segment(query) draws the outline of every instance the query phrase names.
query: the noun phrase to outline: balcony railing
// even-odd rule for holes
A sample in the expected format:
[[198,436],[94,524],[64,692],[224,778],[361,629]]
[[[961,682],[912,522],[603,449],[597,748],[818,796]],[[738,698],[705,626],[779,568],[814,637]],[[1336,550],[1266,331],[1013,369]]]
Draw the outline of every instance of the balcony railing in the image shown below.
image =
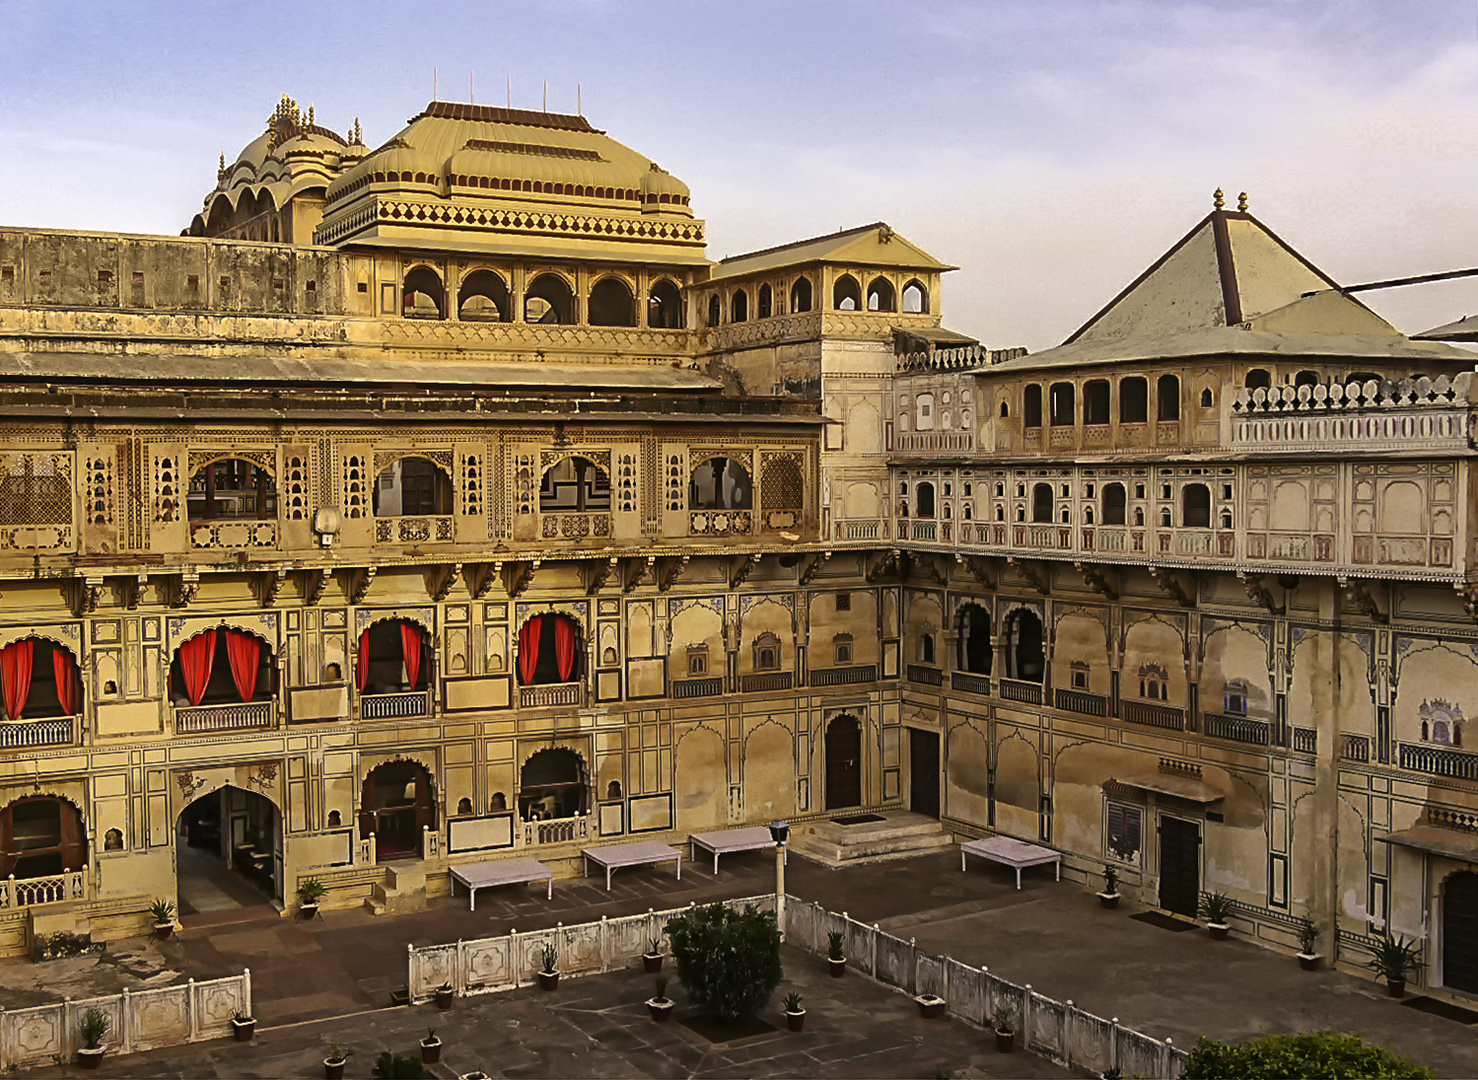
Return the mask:
[[877,665],[856,665],[852,666],[812,670],[810,674],[810,684],[814,687],[839,685],[877,681]]
[[951,685],[954,690],[982,695],[989,695],[991,691],[991,681],[990,676],[967,672],[956,671],[951,673]]
[[82,900],[87,899],[86,870],[37,877],[0,879],[0,911],[40,904]]
[[430,716],[429,697],[428,691],[406,691],[394,693],[362,695],[360,699],[360,714],[362,719],[369,720],[393,719]]
[[1306,728],[1294,728],[1292,734],[1292,747],[1295,753],[1307,754],[1312,755],[1317,753],[1317,730]]
[[179,734],[196,734],[271,728],[273,723],[274,701],[267,701],[179,707],[175,709],[175,731]]
[[1172,730],[1185,731],[1185,710],[1140,701],[1130,700],[1121,703],[1121,717],[1129,722]]
[[1346,760],[1358,762],[1368,762],[1370,758],[1370,739],[1366,736],[1347,734],[1341,734],[1341,757]]
[[939,686],[943,685],[943,673],[940,669],[925,665],[907,664],[907,677],[909,681],[921,683],[928,685]]
[[1060,710],[1101,717],[1107,717],[1107,700],[1104,696],[1074,689],[1058,688],[1056,692],[1056,707]]
[[937,521],[913,521],[912,526],[912,539],[922,541],[935,541],[938,537]]
[[577,682],[528,686],[519,688],[519,708],[536,708],[566,706],[578,706],[582,698],[583,683]]
[[1466,780],[1478,780],[1478,755],[1434,746],[1403,743],[1399,745],[1399,763],[1402,768],[1437,776]]
[[1033,704],[1041,704],[1043,699],[1043,687],[1038,683],[1002,678],[1000,682],[999,694],[1004,699]]
[[430,517],[419,516],[415,517],[400,517],[380,518],[375,521],[376,542],[416,542],[449,541],[453,539],[453,524],[451,516],[438,516]]
[[611,535],[612,519],[610,513],[576,512],[542,514],[541,534],[544,539],[580,540],[590,537],[607,537]]
[[0,749],[16,749],[71,744],[75,741],[76,717],[65,716],[25,721],[0,723]]
[[674,680],[671,685],[671,696],[675,698],[691,698],[722,695],[723,691],[723,679],[719,677],[706,677],[682,680]]
[[574,842],[589,839],[588,814],[578,814],[571,817],[523,822],[523,845]]
[[847,540],[878,540],[882,535],[882,522],[876,519],[871,520],[845,520],[840,523],[840,539]]
[[1270,727],[1267,722],[1244,717],[1219,714],[1205,714],[1204,719],[1204,733],[1209,736],[1252,745],[1267,746],[1270,742]]
[[742,676],[741,681],[741,692],[746,693],[762,692],[791,689],[793,681],[793,672],[786,671],[754,674]]

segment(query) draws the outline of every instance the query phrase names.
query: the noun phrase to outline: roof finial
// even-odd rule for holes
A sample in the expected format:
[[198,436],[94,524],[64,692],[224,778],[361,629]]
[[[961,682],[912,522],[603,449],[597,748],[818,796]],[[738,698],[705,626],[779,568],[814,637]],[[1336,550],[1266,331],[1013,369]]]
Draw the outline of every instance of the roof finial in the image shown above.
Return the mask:
[[315,122],[315,107],[310,104],[307,119],[307,125],[310,127],[314,126]]
[[1244,213],[1248,211],[1248,193],[1244,191],[1238,195],[1238,211]]
[[1218,187],[1214,193],[1213,198],[1213,205],[1215,210],[1222,210],[1224,207],[1224,193],[1222,189]]

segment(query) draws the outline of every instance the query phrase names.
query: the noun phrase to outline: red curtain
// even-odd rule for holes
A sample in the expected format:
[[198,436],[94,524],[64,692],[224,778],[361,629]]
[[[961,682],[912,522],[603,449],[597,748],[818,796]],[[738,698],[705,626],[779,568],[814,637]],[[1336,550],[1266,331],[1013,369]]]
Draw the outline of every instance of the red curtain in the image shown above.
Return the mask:
[[577,635],[573,621],[567,618],[555,617],[555,636],[556,658],[560,682],[571,682],[575,663],[577,643]]
[[415,690],[418,684],[421,660],[422,636],[420,629],[412,623],[401,622],[400,629],[403,657],[409,688]]
[[246,702],[253,700],[260,656],[260,644],[253,636],[231,629],[225,629],[226,645],[233,679],[241,701]]
[[58,697],[64,715],[77,715],[77,679],[76,666],[70,654],[65,649],[54,645],[52,649],[53,667]]
[[210,679],[216,642],[216,630],[207,630],[192,638],[179,647],[178,654],[188,700],[194,706],[201,702]]
[[35,640],[28,639],[13,643],[0,650],[0,696],[9,719],[13,721],[20,720],[28,696],[31,679]]
[[538,661],[539,646],[543,616],[534,616],[528,620],[520,630],[518,644],[518,666],[520,681],[523,685],[532,685]]
[[367,629],[360,634],[357,653],[355,674],[357,691],[362,694],[367,686],[370,662],[369,635],[369,630]]

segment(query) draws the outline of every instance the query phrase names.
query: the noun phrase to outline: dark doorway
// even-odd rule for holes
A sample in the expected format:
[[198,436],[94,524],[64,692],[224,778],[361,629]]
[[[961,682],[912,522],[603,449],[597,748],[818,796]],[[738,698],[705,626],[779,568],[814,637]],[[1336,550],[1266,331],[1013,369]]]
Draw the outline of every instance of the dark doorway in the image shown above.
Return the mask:
[[1200,827],[1197,823],[1171,817],[1161,817],[1159,831],[1159,857],[1160,867],[1159,906],[1167,910],[1194,918],[1197,913],[1200,895]]
[[1478,873],[1465,871],[1451,875],[1446,881],[1442,892],[1443,982],[1445,988],[1478,995]]
[[853,717],[844,713],[832,719],[828,725],[825,736],[826,783],[825,809],[830,810],[861,806],[861,732],[859,722]]
[[177,895],[179,912],[183,916],[258,906],[282,895],[282,845],[281,822],[274,803],[261,794],[227,786],[199,797],[182,810],[176,825]]
[[372,770],[362,784],[360,819],[360,839],[375,835],[377,855],[382,858],[411,857],[420,855],[422,827],[436,827],[434,798],[430,775],[424,767],[413,761],[386,762]]
[[940,745],[938,732],[910,728],[910,798],[909,807],[912,812],[935,818],[939,817],[940,809],[939,786],[939,767]]

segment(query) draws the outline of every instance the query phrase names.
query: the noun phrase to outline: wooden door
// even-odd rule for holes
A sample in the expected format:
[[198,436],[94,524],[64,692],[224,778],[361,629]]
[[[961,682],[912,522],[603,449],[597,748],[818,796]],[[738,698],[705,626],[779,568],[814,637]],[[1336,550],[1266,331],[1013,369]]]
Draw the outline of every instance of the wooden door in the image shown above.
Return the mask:
[[1442,892],[1443,983],[1447,988],[1466,993],[1478,994],[1478,873],[1466,871],[1454,874],[1447,879]]
[[939,767],[940,744],[938,732],[910,728],[910,794],[909,807],[912,812],[935,818],[940,816]]
[[1200,852],[1201,832],[1199,823],[1166,816],[1160,819],[1159,834],[1159,906],[1167,910],[1192,917],[1196,916],[1200,895]]
[[825,808],[830,810],[861,806],[861,734],[859,722],[849,715],[844,714],[831,720],[825,734],[826,787]]
[[422,458],[408,457],[401,460],[402,514],[407,516],[435,514],[436,467],[429,461]]

